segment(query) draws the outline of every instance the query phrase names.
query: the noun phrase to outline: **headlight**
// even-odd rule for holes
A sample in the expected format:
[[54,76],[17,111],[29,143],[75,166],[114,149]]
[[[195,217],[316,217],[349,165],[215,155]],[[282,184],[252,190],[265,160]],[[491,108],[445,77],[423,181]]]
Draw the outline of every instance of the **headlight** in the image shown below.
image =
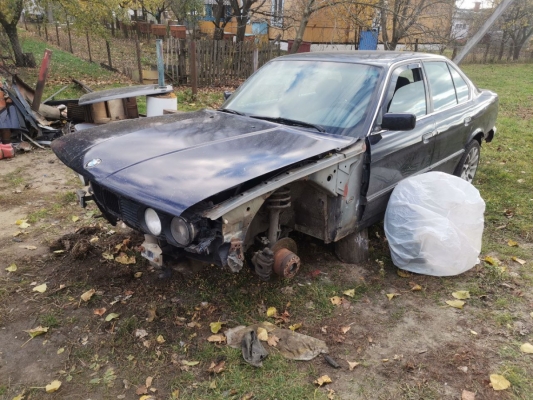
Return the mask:
[[173,238],[177,243],[181,245],[186,246],[190,244],[194,238],[195,234],[193,226],[181,217],[174,217],[171,222],[171,233]]
[[83,186],[87,186],[89,183],[87,179],[81,174],[78,174],[78,176]]
[[152,234],[156,236],[160,235],[162,230],[162,226],[161,221],[156,211],[150,208],[145,209],[144,217],[144,221],[146,226],[150,232]]

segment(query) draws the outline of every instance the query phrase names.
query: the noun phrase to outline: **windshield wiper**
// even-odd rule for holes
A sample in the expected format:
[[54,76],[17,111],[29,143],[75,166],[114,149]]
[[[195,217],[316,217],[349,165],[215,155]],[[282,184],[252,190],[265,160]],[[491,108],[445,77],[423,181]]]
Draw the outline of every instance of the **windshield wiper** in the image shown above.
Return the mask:
[[223,108],[225,109],[220,108],[222,109],[218,109],[218,111],[224,112],[237,115],[243,116],[246,114],[230,109]]
[[248,117],[252,118],[275,122],[292,126],[297,126],[304,127],[313,128],[320,132],[327,132],[322,126],[301,121],[285,118],[279,117],[257,116],[251,115]]

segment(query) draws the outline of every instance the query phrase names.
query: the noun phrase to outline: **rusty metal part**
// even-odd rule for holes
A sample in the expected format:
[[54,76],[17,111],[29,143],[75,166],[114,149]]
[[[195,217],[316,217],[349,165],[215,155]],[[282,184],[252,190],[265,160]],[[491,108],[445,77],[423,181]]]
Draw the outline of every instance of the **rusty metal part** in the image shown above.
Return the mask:
[[274,262],[274,254],[270,248],[266,247],[261,251],[257,251],[253,256],[252,259],[256,273],[261,279],[265,281],[269,280],[272,273]]
[[279,250],[283,248],[285,248],[296,254],[298,253],[298,250],[296,242],[292,239],[287,237],[285,238],[279,239],[272,247],[271,245],[271,249],[274,254]]
[[275,253],[274,258],[274,272],[281,277],[286,278],[292,278],[298,271],[300,267],[300,258],[293,252],[286,248],[281,248]]
[[291,200],[290,189],[286,188],[281,188],[272,194],[267,200],[267,207],[270,211],[268,238],[271,246],[276,242],[279,236],[280,231],[279,222],[280,213],[285,209],[291,207]]
[[44,89],[48,72],[48,69],[50,64],[50,60],[52,55],[52,50],[46,49],[44,54],[39,73],[33,101],[31,108],[34,111],[38,111],[41,103],[42,96]]
[[227,264],[232,272],[239,272],[242,268],[244,264],[244,257],[242,251],[242,240],[236,239],[232,239],[231,241],[229,250],[227,258]]

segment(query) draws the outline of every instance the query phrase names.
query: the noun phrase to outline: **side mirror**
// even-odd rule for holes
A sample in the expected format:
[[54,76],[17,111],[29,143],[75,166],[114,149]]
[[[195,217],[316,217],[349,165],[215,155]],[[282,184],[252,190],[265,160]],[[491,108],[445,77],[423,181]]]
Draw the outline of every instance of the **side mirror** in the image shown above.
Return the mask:
[[406,131],[414,129],[416,125],[416,117],[414,114],[394,113],[388,113],[383,115],[382,119],[381,128],[387,130]]
[[224,96],[224,100],[226,100],[231,96],[233,92],[228,91],[224,91],[223,96]]

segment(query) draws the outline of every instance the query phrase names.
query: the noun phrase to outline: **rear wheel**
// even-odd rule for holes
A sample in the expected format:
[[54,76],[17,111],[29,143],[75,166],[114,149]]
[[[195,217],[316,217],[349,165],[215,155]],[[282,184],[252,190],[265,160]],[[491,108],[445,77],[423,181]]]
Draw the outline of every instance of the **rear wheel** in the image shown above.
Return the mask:
[[474,139],[466,148],[464,153],[461,159],[454,172],[454,175],[459,177],[471,183],[475,176],[478,167],[480,156],[480,150],[481,148],[479,142]]

